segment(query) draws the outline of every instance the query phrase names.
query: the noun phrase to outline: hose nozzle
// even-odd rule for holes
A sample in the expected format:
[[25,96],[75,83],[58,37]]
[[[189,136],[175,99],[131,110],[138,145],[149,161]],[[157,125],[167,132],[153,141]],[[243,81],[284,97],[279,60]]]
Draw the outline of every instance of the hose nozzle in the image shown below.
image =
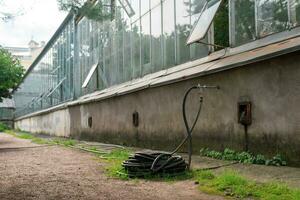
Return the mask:
[[204,85],[199,84],[196,86],[200,89],[220,89],[220,86],[216,86]]

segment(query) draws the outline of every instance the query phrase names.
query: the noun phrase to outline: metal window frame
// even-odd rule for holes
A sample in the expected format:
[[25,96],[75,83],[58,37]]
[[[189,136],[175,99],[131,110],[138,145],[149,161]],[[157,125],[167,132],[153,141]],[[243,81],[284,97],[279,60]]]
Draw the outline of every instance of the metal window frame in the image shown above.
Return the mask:
[[64,77],[51,91],[47,96],[48,97],[50,97],[62,84],[66,79],[66,77]]
[[92,76],[95,72],[98,67],[99,63],[100,62],[95,62],[97,63],[93,65],[90,70],[88,74],[85,79],[85,80],[82,85],[82,88],[86,88],[88,85],[92,77]]

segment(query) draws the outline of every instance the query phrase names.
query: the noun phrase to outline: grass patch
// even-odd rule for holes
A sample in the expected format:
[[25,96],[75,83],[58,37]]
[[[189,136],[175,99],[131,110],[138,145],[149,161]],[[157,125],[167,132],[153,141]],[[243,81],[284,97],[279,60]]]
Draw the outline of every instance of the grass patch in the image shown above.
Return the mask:
[[99,156],[100,159],[106,162],[107,166],[105,168],[106,171],[108,176],[122,179],[123,180],[128,180],[129,178],[125,170],[123,169],[122,164],[123,161],[129,158],[129,157],[132,152],[126,149],[115,149],[117,150],[113,150],[110,152]]
[[163,174],[154,176],[153,175],[148,177],[145,178],[147,179],[157,181],[173,182],[186,180],[193,179],[194,177],[194,172],[192,171],[184,171],[184,172],[174,175],[167,174]]
[[236,198],[250,198],[266,200],[300,200],[300,190],[290,188],[284,184],[278,183],[258,183],[247,179],[236,172],[232,171],[225,171],[216,177],[212,172],[208,171],[199,171],[195,173],[195,177],[200,184],[199,189],[204,192],[209,194],[213,194],[233,197]]
[[32,142],[38,144],[53,144],[48,140],[43,139],[41,138],[35,137],[31,139]]
[[30,140],[34,143],[39,144],[51,144],[55,145],[70,146],[74,146],[78,143],[75,140],[59,138],[51,139],[47,139],[39,137],[33,134],[21,131],[16,132],[12,130],[7,130],[4,132],[15,137],[22,139]]
[[35,138],[36,137],[30,134],[24,133],[20,133],[16,135],[18,136],[17,137],[21,139],[24,139],[31,140]]
[[18,132],[18,133],[12,130],[5,130],[5,134],[6,133],[12,136],[22,139],[30,139],[34,138],[33,135],[30,134],[25,132]]
[[0,123],[0,132],[3,132],[7,130],[10,130],[10,127],[5,124],[1,122]]
[[52,141],[50,143],[58,145],[67,146],[65,147],[71,146],[75,146],[77,143],[77,141],[70,139],[69,139],[56,138],[48,141]]
[[11,130],[7,130],[4,132],[15,137],[22,139],[30,140],[34,143],[39,144],[51,144],[53,143],[49,140],[37,137],[34,135],[29,133],[23,132],[19,132],[17,133]]

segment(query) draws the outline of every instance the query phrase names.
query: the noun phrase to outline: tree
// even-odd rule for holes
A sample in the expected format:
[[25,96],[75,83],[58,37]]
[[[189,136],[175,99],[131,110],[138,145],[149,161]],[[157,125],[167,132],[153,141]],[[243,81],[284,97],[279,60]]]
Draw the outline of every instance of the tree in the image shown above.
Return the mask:
[[[228,47],[229,45],[229,5],[228,0],[224,0],[220,7],[220,8],[217,13],[214,20],[214,40],[216,45],[220,45],[223,47]],[[218,47],[214,50],[218,50],[219,49]]]
[[8,51],[0,47],[0,102],[2,102],[2,98],[11,98],[11,91],[12,89],[16,89],[18,85],[21,81],[24,73],[24,70],[20,64],[19,60],[11,55]]
[[98,21],[102,21],[106,20],[111,19],[114,14],[114,6],[115,2],[114,0],[110,0],[110,4],[105,4],[101,1],[96,2],[95,0],[57,0],[58,5],[60,10],[67,11],[71,11],[78,15],[79,16],[84,16],[90,19]]

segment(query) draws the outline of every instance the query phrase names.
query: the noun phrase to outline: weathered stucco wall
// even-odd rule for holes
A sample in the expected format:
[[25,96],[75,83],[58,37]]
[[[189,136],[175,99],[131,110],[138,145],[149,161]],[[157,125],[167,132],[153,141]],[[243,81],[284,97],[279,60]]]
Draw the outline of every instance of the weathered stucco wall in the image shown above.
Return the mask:
[[69,113],[67,109],[63,109],[65,110],[59,110],[43,115],[39,115],[22,119],[15,122],[15,128],[34,133],[40,133],[45,134],[54,135],[62,137],[69,137],[70,135],[70,117]]
[[[148,89],[125,95],[87,104],[73,106],[66,109],[45,115],[24,119],[16,122],[16,127],[33,132],[47,132],[47,133],[86,139],[152,148],[169,150],[175,147],[185,135],[182,116],[182,101],[184,93],[189,87],[199,83],[204,84],[221,86],[221,90],[210,90],[205,93],[202,113],[193,134],[194,151],[198,152],[203,147],[209,147],[215,149],[222,149],[226,147],[243,150],[245,146],[245,140],[244,127],[238,123],[237,108],[237,102],[249,99],[252,103],[252,111],[253,121],[248,130],[250,151],[272,155],[279,153],[286,155],[291,162],[300,164],[300,108],[298,104],[300,100],[300,53],[296,52],[265,61],[193,79],[155,88]],[[193,119],[197,108],[197,92],[188,101],[188,111]],[[134,127],[132,121],[133,112],[139,112],[139,127]],[[91,128],[87,123],[90,117],[92,120]]]

